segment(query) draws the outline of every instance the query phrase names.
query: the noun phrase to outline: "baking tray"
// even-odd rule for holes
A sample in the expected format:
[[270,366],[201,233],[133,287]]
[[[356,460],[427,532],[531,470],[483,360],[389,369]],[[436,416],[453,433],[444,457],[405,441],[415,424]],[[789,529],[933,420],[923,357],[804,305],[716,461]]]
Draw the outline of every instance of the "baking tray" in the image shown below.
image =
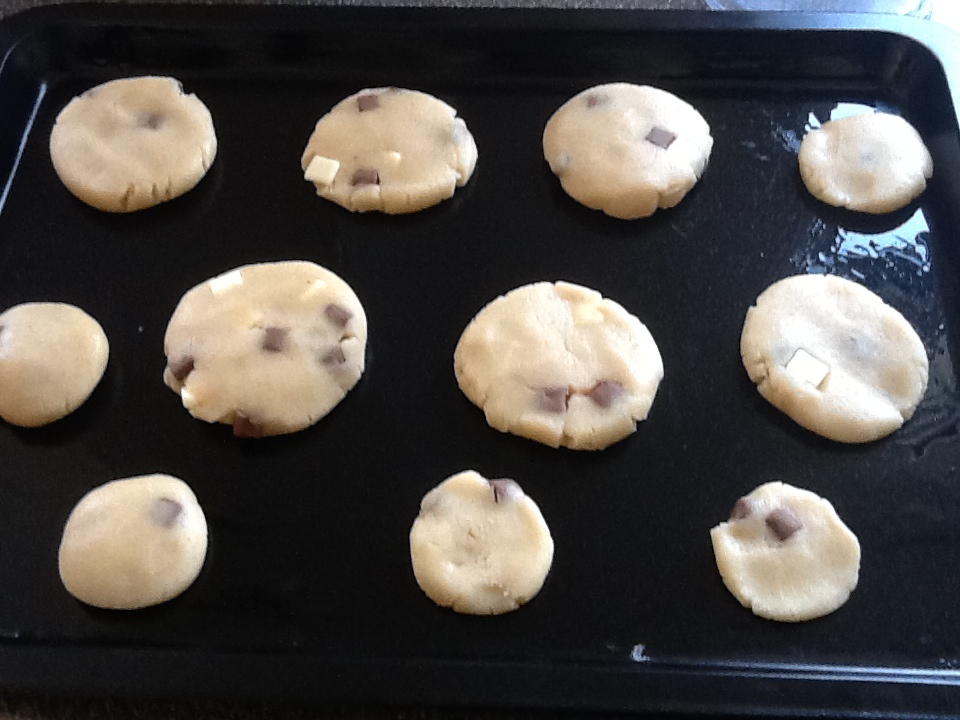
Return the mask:
[[[100,319],[113,345],[109,368],[90,401],[71,417],[39,431],[0,427],[0,691],[32,693],[652,712],[922,716],[960,717],[960,436],[957,376],[960,154],[956,107],[956,36],[931,24],[892,17],[637,12],[246,7],[110,7],[77,5],[27,12],[0,24],[4,60],[0,72],[0,307],[34,299],[73,301]],[[180,295],[199,281],[243,263],[296,258],[315,260],[346,278],[368,309],[368,371],[342,404],[314,428],[291,436],[249,442],[192,419],[162,382],[164,327]],[[659,344],[667,371],[651,414],[634,436],[598,454],[557,450],[493,431],[456,387],[451,355],[462,328],[485,303],[511,288],[541,279],[564,279],[597,288],[641,317]],[[858,280],[898,307],[919,331],[931,360],[930,388],[914,419],[888,439],[855,448],[831,443],[796,427],[761,399],[741,367],[737,345],[744,313],[759,292],[778,278],[801,272],[832,272]],[[192,193],[153,210],[122,216],[99,213],[72,199],[54,175],[46,146],[55,114],[75,93],[109,78],[148,73],[173,74],[208,104],[221,144],[213,170]],[[591,84],[615,80],[652,83],[688,98],[711,123],[716,146],[704,179],[678,207],[638,222],[614,221],[565,197],[541,157],[544,122],[565,99]],[[481,155],[475,176],[452,200],[410,217],[356,216],[316,197],[299,172],[299,155],[317,118],[349,92],[378,85],[415,86],[457,106],[477,139]],[[183,596],[159,608],[127,613],[92,610],[71,599],[58,583],[56,556],[62,523],[81,494],[106,480],[153,471],[183,476],[196,490],[209,519],[210,551],[199,580]],[[496,618],[464,617],[436,607],[418,590],[409,566],[407,534],[425,490],[465,467],[518,479],[542,508],[557,543],[554,566],[540,595],[516,613]],[[707,534],[744,492],[777,477],[830,498],[863,544],[861,583],[845,607],[823,619],[794,626],[759,620],[735,601],[719,580]],[[808,197],[799,180],[795,150],[807,124],[829,117],[839,103],[860,103],[901,113],[918,127],[933,152],[937,175],[919,202],[889,218],[869,219],[827,208]]]

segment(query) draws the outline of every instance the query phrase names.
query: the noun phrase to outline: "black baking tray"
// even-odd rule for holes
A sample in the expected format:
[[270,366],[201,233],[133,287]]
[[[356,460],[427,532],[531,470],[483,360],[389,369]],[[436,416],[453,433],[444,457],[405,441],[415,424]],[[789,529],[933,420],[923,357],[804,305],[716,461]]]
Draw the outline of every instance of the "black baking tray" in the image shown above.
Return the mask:
[[[613,711],[960,718],[960,401],[958,397],[960,144],[957,120],[957,36],[926,22],[894,17],[667,12],[74,5],[27,12],[0,23],[0,307],[37,299],[75,302],[101,321],[113,347],[105,378],[85,407],[42,430],[0,429],[0,692],[429,705]],[[248,262],[296,258],[315,260],[348,280],[366,306],[370,328],[366,374],[342,404],[314,428],[290,436],[249,442],[190,418],[162,381],[164,327],[181,293],[214,274]],[[661,350],[667,372],[649,418],[632,437],[600,453],[555,450],[492,430],[456,387],[451,355],[462,328],[486,302],[518,285],[543,279],[584,283],[619,301],[648,325]],[[761,399],[740,365],[738,342],[743,316],[758,293],[778,278],[802,272],[831,272],[858,280],[898,308],[918,330],[931,360],[930,388],[913,421],[887,439],[861,447],[833,444],[795,426]],[[54,117],[72,95],[110,78],[149,73],[176,75],[211,108],[221,145],[211,172],[192,193],[158,208],[130,215],[100,214],[70,197],[53,172],[46,146]],[[569,96],[593,84],[617,80],[656,84],[693,102],[712,125],[716,145],[705,177],[679,207],[636,222],[613,221],[568,199],[541,158],[541,133],[548,116]],[[380,85],[415,86],[457,106],[476,138],[481,155],[474,178],[447,203],[412,216],[353,215],[316,197],[299,170],[299,155],[317,118],[349,92]],[[58,583],[56,557],[62,523],[83,492],[110,479],[155,471],[179,475],[193,486],[208,516],[211,549],[199,579],[183,596],[159,608],[127,613],[92,610],[73,600]],[[465,617],[436,607],[418,590],[409,565],[407,534],[424,492],[465,467],[518,479],[542,509],[557,542],[554,566],[539,597],[515,613],[496,618]],[[847,605],[828,617],[794,626],[757,619],[725,590],[715,568],[708,533],[740,495],[773,478],[828,496],[863,543],[861,582]],[[919,128],[935,157],[936,175],[922,199],[893,216],[870,219],[828,208],[809,197],[798,178],[796,148],[807,124],[827,118],[838,103],[859,103],[901,113]]]

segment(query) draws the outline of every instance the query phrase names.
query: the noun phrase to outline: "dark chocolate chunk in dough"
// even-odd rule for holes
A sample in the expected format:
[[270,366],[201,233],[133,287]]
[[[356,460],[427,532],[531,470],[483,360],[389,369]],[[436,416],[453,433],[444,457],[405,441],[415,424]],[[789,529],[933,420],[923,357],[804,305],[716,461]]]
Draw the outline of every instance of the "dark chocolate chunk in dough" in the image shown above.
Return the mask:
[[666,149],[676,140],[677,136],[673,133],[665,129],[655,126],[650,130],[645,139],[649,142],[661,148]]
[[374,93],[368,93],[358,96],[357,101],[359,113],[373,110],[380,108],[381,104],[378,95]]
[[597,385],[587,393],[594,402],[601,407],[606,408],[610,406],[616,398],[623,394],[624,390],[623,386],[618,382],[610,380],[604,380],[597,383]]
[[342,365],[346,362],[346,358],[342,348],[338,345],[321,358],[324,365],[332,366]]
[[264,329],[262,343],[262,347],[265,351],[272,352],[282,352],[285,346],[288,330],[287,328],[271,326]]
[[554,413],[563,413],[568,409],[569,388],[565,387],[552,387],[550,388],[541,388],[539,396],[539,408],[544,411]]
[[169,364],[169,368],[171,373],[177,380],[182,382],[195,368],[195,360],[193,356],[187,355]]
[[365,185],[379,185],[380,183],[379,171],[374,168],[368,168],[364,167],[356,170],[352,178],[352,186]]
[[151,519],[158,525],[169,528],[173,526],[183,511],[183,506],[177,501],[166,498],[157,498],[151,503],[150,510]]
[[353,316],[352,312],[343,306],[336,303],[332,303],[327,305],[324,311],[327,317],[338,326],[345,327],[349,321]]
[[165,119],[163,115],[153,112],[147,112],[140,115],[138,122],[140,127],[152,130],[158,130],[165,124]]
[[241,411],[236,411],[233,423],[233,434],[235,437],[248,438],[256,438],[263,437],[264,432],[262,425],[251,416]]
[[802,521],[793,510],[788,507],[782,507],[769,513],[765,520],[767,525],[781,541],[785,541],[791,536],[803,527]]
[[512,479],[496,479],[488,481],[492,488],[494,497],[494,501],[498,503],[502,501],[510,499],[517,495],[520,491],[519,485]]
[[748,517],[752,514],[753,510],[751,501],[745,497],[741,497],[735,504],[730,515],[730,520],[734,521],[743,519]]

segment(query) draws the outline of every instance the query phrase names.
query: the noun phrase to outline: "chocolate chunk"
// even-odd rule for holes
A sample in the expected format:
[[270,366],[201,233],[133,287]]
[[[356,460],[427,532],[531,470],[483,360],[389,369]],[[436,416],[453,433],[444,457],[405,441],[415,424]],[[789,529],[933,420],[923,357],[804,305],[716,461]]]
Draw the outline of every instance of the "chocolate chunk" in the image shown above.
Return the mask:
[[735,504],[730,515],[730,521],[737,521],[749,517],[753,511],[752,503],[747,497],[741,497]]
[[598,93],[594,93],[587,96],[587,108],[593,108],[603,104],[607,103],[609,99],[607,95],[602,94]]
[[570,390],[566,387],[541,388],[538,405],[540,409],[546,412],[557,413],[564,413],[567,409]]
[[511,479],[497,479],[488,481],[491,486],[493,491],[494,501],[498,503],[502,501],[512,499],[522,493],[518,483]]
[[288,332],[288,328],[276,327],[272,326],[264,329],[262,343],[262,347],[265,351],[272,352],[282,352],[285,345]]
[[193,356],[187,355],[167,365],[171,373],[178,381],[182,382],[195,368],[195,360]]
[[165,119],[163,115],[152,112],[141,113],[138,122],[139,126],[146,129],[154,130],[158,130],[165,124]]
[[150,510],[150,514],[151,518],[155,524],[168,528],[174,525],[182,513],[183,507],[179,502],[166,498],[158,498],[151,503]]
[[378,170],[374,168],[359,168],[354,174],[351,181],[353,186],[373,184],[378,186],[380,183],[380,179]]
[[785,541],[791,536],[803,527],[803,523],[794,511],[788,507],[782,507],[769,513],[766,517],[765,521],[767,525],[781,541]]
[[352,312],[343,306],[336,303],[331,303],[326,306],[324,312],[326,315],[332,322],[341,327],[345,327],[349,321],[353,316]]
[[341,365],[346,362],[346,358],[341,347],[339,345],[323,356],[321,361],[325,365]]
[[624,390],[623,386],[618,382],[610,380],[604,380],[597,383],[597,385],[587,393],[594,402],[601,407],[605,408],[609,407],[616,398],[623,394]]
[[381,105],[378,94],[370,93],[358,96],[357,101],[359,112],[363,112],[377,109],[381,107]]
[[657,126],[655,126],[650,130],[645,139],[649,142],[661,148],[666,149],[676,140],[677,136],[673,133]]
[[263,437],[263,426],[255,418],[241,411],[236,411],[233,423],[233,434],[235,437],[248,438],[256,438]]

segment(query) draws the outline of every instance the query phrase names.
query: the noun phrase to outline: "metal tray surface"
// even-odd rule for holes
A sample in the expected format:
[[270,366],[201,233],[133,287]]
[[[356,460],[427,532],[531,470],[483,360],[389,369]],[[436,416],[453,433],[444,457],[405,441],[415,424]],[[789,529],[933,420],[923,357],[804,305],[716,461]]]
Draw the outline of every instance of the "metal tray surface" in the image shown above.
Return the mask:
[[[879,17],[633,12],[70,6],[30,12],[0,24],[0,307],[41,299],[73,302],[100,319],[112,343],[111,361],[101,386],[79,412],[43,430],[0,429],[0,691],[613,710],[960,717],[960,485],[960,401],[957,390],[960,149],[955,98],[955,35],[920,21]],[[249,442],[192,419],[162,382],[164,328],[182,292],[216,273],[249,262],[297,258],[319,262],[348,280],[366,306],[370,329],[367,372],[343,403],[314,428],[291,436]],[[451,356],[460,332],[481,306],[515,286],[560,278],[596,288],[642,318],[659,344],[667,373],[649,418],[634,436],[600,453],[555,450],[492,430],[456,387]],[[863,446],[833,444],[795,426],[761,399],[739,363],[739,336],[744,314],[759,292],[779,278],[802,272],[829,272],[856,279],[897,307],[918,330],[931,360],[930,388],[914,419],[886,440]],[[209,105],[221,145],[213,169],[193,192],[153,210],[127,215],[102,214],[75,201],[54,176],[46,145],[55,115],[74,94],[109,78],[151,73],[174,74]],[[591,84],[616,80],[655,84],[691,101],[711,123],[716,145],[704,179],[678,207],[639,222],[613,221],[568,199],[542,159],[540,140],[545,120],[568,97]],[[353,215],[316,197],[299,172],[299,155],[318,117],[349,92],[384,84],[431,91],[458,108],[477,140],[481,156],[475,176],[451,201],[412,216]],[[63,521],[84,492],[110,479],[155,471],[174,473],[192,484],[208,516],[211,549],[199,579],[183,596],[158,608],[126,613],[91,610],[61,588],[55,562]],[[555,564],[540,595],[516,613],[496,618],[465,617],[436,607],[419,591],[409,567],[407,534],[424,492],[465,467],[518,479],[540,506],[556,538]],[[740,495],[773,478],[808,488],[830,499],[863,544],[862,580],[846,606],[824,619],[795,625],[764,622],[740,606],[719,581],[708,535]],[[933,152],[937,174],[921,200],[891,217],[867,218],[825,207],[808,196],[798,177],[796,151],[805,126],[853,102],[900,112],[918,127]]]

